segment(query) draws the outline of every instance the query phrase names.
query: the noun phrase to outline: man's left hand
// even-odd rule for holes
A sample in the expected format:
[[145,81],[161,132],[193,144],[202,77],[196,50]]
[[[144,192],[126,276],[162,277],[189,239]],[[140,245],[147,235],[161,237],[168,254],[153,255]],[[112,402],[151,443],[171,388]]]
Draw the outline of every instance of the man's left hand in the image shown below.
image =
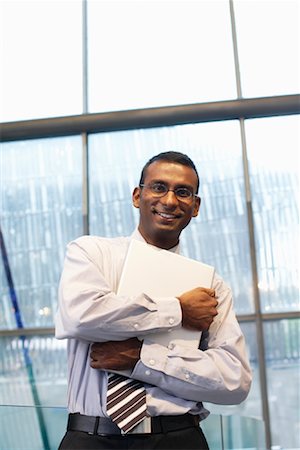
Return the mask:
[[123,341],[110,341],[92,344],[90,356],[91,358],[91,367],[96,369],[115,370],[125,370],[132,369],[140,358],[140,353],[142,345],[142,342],[136,338],[131,338]]

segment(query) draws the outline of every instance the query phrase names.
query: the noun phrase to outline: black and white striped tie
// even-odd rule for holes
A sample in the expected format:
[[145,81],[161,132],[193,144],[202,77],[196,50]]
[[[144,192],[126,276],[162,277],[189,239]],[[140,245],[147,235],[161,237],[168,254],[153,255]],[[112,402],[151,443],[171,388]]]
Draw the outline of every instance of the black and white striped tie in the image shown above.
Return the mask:
[[144,386],[139,382],[123,376],[111,373],[108,376],[107,399],[107,412],[110,417],[124,433],[128,432],[141,422],[147,416],[146,411],[146,392]]

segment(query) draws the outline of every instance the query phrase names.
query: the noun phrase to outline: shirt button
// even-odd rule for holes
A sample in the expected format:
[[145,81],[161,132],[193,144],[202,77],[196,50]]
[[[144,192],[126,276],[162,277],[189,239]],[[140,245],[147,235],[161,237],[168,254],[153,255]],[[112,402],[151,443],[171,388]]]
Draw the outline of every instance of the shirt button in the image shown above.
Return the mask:
[[172,343],[171,342],[168,346],[169,349],[172,350],[174,349],[174,344]]
[[174,322],[174,318],[169,318],[169,324],[172,325],[173,325],[175,321]]
[[136,329],[140,326],[136,323],[134,325],[135,330]]
[[190,376],[187,372],[185,375],[185,379],[189,379],[190,377]]
[[145,373],[148,377],[151,373],[151,371],[150,370],[146,370]]
[[149,363],[150,363],[151,366],[155,365],[155,360],[154,359],[150,359]]

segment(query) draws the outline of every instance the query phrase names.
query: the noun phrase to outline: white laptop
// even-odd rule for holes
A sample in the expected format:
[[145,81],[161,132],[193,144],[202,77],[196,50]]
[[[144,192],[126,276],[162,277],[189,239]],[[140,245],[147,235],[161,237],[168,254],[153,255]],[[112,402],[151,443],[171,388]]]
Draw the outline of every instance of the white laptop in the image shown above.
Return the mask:
[[[117,295],[138,295],[142,293],[149,295],[151,297],[164,297],[177,296],[196,287],[204,287],[211,288],[215,271],[214,267],[169,251],[157,248],[146,243],[133,239],[130,243],[126,257],[118,288]],[[201,336],[201,332],[186,329],[181,327],[170,332],[161,332],[142,336],[168,347],[170,341],[195,348],[198,348]]]

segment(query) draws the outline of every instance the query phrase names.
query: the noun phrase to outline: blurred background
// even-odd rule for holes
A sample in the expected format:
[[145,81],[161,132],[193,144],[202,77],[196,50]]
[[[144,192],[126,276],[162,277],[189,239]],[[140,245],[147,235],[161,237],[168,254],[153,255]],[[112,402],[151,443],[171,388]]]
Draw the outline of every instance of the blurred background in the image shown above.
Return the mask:
[[206,405],[213,415],[203,423],[211,449],[300,449],[299,382],[299,212],[300,14],[298,0],[186,0],[134,1],[73,0],[5,1],[0,2],[1,69],[0,74],[1,249],[0,272],[0,449],[56,449],[66,425],[66,342],[54,339],[54,318],[57,306],[57,289],[67,242],[83,234],[118,236],[130,234],[137,224],[138,214],[131,204],[131,192],[138,183],[141,168],[150,157],[162,151],[177,150],[186,153],[195,161],[201,179],[200,194],[202,201],[200,214],[183,234],[182,247],[185,255],[213,265],[233,289],[235,310],[246,338],[254,379],[249,398],[239,406]]

